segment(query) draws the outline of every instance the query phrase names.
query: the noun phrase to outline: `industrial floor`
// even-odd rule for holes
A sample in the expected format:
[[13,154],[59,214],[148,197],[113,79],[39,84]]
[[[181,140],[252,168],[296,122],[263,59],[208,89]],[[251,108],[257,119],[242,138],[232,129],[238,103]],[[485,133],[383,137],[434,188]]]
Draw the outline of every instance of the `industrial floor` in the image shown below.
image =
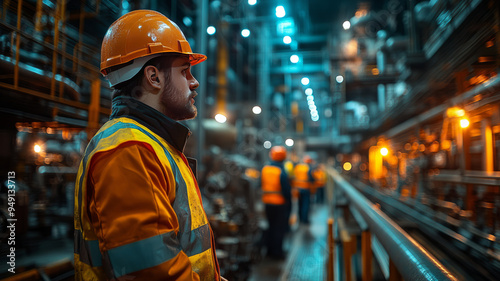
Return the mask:
[[285,239],[284,249],[288,253],[286,259],[282,260],[276,260],[265,257],[259,262],[253,265],[249,281],[275,281],[280,280],[285,281],[320,281],[325,279],[326,272],[327,244],[327,222],[329,215],[329,208],[325,205],[311,205],[310,224],[308,225],[301,224],[295,225]]
[[[329,208],[325,205],[312,205],[311,206],[310,225],[297,224],[293,226],[284,241],[284,248],[288,256],[282,260],[276,260],[265,257],[251,266],[251,272],[248,281],[254,281],[299,280],[303,281],[312,280],[324,280],[326,272],[327,242],[327,222],[329,215]],[[73,261],[73,241],[65,235],[69,226],[64,224],[60,224],[52,227],[52,238],[42,243],[34,237],[29,237],[20,244],[31,244],[30,248],[20,247],[16,254],[16,268],[20,271],[35,268],[39,268],[50,264]],[[0,279],[11,276],[7,271],[7,266],[4,262],[0,267],[1,272],[6,274],[0,274]],[[1,246],[0,251],[4,256],[8,253],[6,244]]]

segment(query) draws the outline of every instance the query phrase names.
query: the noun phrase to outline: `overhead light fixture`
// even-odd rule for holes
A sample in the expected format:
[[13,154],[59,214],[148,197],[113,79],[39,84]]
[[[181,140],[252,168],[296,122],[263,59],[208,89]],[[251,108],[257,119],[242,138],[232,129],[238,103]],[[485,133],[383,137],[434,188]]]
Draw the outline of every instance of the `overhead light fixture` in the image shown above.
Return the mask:
[[218,113],[220,114],[216,114],[215,116],[215,120],[220,123],[225,123],[227,120],[226,116],[223,116],[225,115]]
[[263,148],[270,149],[272,145],[273,144],[269,141],[264,141],[263,146],[265,147]]
[[288,138],[287,140],[286,138],[285,144],[290,147],[294,145],[294,140],[290,138]]
[[183,23],[188,27],[190,27],[192,24],[192,20],[191,18],[186,16],[186,17],[183,18]]
[[313,93],[313,89],[312,88],[308,88],[305,90],[305,94],[308,96],[312,95]]
[[346,30],[350,29],[351,25],[350,21],[344,21],[344,23],[342,25],[344,29],[345,30]]
[[460,120],[460,126],[463,128],[467,128],[470,124],[469,120],[465,118],[464,118]]
[[338,75],[337,77],[336,75],[336,79],[337,83],[342,83],[344,81],[344,77],[342,75]]
[[287,35],[288,36],[284,36],[283,38],[283,42],[286,44],[290,44],[292,42],[292,38],[291,37]]
[[216,28],[213,26],[209,26],[207,29],[207,33],[210,35],[212,35],[216,33]]
[[299,56],[294,54],[295,55],[290,56],[290,61],[293,63],[298,63],[299,61]]
[[280,5],[281,6],[277,6],[275,10],[276,12],[276,16],[279,18],[283,18],[286,14],[284,7]]
[[256,4],[257,2],[257,0],[248,0],[248,4],[252,6]]
[[247,37],[251,36],[250,35],[250,30],[248,29],[244,29],[241,31],[241,35],[246,38]]
[[350,171],[352,168],[352,164],[349,162],[345,162],[343,165],[344,170],[346,171]]
[[309,78],[305,77],[304,76],[301,80],[302,85],[304,85],[304,86],[308,85],[310,81]]
[[261,113],[262,111],[261,107],[257,106],[255,106],[252,108],[252,112],[257,115]]

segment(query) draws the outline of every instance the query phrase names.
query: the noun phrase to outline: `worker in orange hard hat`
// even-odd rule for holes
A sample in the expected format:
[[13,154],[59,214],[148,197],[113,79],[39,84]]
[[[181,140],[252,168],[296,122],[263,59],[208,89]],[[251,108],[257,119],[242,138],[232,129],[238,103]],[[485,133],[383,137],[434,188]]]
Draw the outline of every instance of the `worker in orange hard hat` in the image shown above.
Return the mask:
[[264,166],[261,173],[262,195],[262,200],[265,206],[265,212],[269,226],[266,237],[267,255],[273,258],[284,258],[285,256],[283,249],[283,240],[287,230],[288,222],[288,218],[291,199],[291,189],[287,174],[285,170],[283,162],[286,158],[287,153],[285,147],[281,146],[275,146],[271,148],[269,155],[271,159],[271,163]]
[[302,223],[309,224],[309,213],[310,205],[311,189],[314,183],[314,178],[311,172],[310,165],[313,161],[310,156],[306,155],[303,159],[302,162],[297,164],[294,168],[294,178],[292,182],[292,188],[293,188],[299,191],[298,205],[299,221]]
[[195,118],[197,111],[194,101],[199,84],[191,72],[191,67],[205,60],[205,55],[193,53],[189,44],[179,27],[161,13],[148,10],[136,10],[122,16],[110,26],[103,40],[101,54],[101,71],[114,89],[110,119],[96,134],[89,143],[81,162],[75,186],[75,280],[222,280],[215,252],[214,238],[202,203],[197,181],[190,166],[191,160],[184,155],[183,150],[191,131],[177,121]]

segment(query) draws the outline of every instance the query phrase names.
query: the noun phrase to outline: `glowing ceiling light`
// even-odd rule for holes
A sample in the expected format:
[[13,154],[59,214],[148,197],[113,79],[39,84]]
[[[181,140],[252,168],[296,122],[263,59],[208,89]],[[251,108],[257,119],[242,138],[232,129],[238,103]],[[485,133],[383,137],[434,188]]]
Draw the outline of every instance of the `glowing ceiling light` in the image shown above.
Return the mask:
[[216,33],[216,28],[213,26],[209,26],[207,29],[207,33],[210,35],[212,35]]
[[345,162],[343,165],[344,170],[346,171],[350,171],[352,168],[352,164],[349,162]]
[[226,116],[225,116],[222,114],[218,114],[216,115],[215,116],[215,120],[220,123],[225,123],[227,120]]
[[309,96],[313,94],[313,92],[312,88],[308,88],[305,90],[305,94]]
[[344,29],[344,30],[348,30],[351,26],[350,22],[348,21],[344,21],[344,23],[342,25]]
[[295,55],[290,56],[290,60],[292,63],[296,63],[299,62],[299,56],[294,54]]
[[277,6],[275,10],[276,12],[276,16],[279,18],[283,18],[286,14],[284,7],[280,5],[281,6]]
[[388,154],[388,149],[385,147],[384,147],[380,149],[380,154],[381,152],[382,156],[387,156]]
[[464,118],[460,120],[460,126],[463,128],[467,128],[470,124],[469,120],[465,118]]
[[272,144],[270,141],[265,141],[263,144],[264,148],[269,149],[271,148]]
[[192,20],[191,18],[186,16],[186,17],[183,18],[183,23],[188,27],[190,27],[192,24]]
[[246,38],[247,37],[251,36],[250,35],[250,30],[248,29],[244,29],[241,31],[241,35]]
[[283,42],[286,44],[290,44],[292,42],[292,38],[289,36],[284,36],[283,38]]
[[304,86],[309,84],[310,80],[308,79],[310,78],[304,77],[301,79],[302,86],[303,84]]
[[287,140],[286,138],[285,144],[290,147],[294,145],[294,140],[289,138]]
[[338,75],[337,77],[336,75],[336,79],[337,83],[341,83],[345,80],[344,79],[342,75]]
[[257,2],[257,0],[248,0],[248,4],[252,6],[256,4]]
[[255,106],[252,108],[252,112],[257,115],[261,113],[262,111],[261,107],[257,106]]
[[41,148],[40,145],[36,144],[34,146],[34,151],[37,153],[41,152]]

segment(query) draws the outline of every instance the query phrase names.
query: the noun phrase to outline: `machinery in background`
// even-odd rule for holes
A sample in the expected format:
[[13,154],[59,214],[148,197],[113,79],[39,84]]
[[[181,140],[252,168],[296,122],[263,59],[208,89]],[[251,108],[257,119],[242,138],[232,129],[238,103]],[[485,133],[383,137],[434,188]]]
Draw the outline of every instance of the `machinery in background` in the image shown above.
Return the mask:
[[251,265],[261,258],[259,245],[262,233],[260,226],[261,216],[259,209],[260,197],[260,191],[259,170],[256,163],[240,155],[225,155],[217,148],[212,148],[211,153],[206,156],[203,163],[206,169],[199,180],[200,187],[204,202],[204,206],[216,238],[217,254],[221,270],[221,274],[229,280],[247,280],[251,272]]

